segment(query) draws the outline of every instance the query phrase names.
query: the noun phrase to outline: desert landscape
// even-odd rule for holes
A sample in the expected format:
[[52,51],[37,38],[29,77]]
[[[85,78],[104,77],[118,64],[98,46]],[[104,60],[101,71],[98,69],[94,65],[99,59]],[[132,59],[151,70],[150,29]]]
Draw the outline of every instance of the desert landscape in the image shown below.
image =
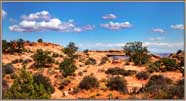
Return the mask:
[[1,11],[2,19],[2,59],[2,99],[61,99],[70,100],[74,99],[99,100],[118,99],[123,100],[130,99],[135,100],[139,99],[144,100],[169,99],[184,100],[184,85],[185,77],[184,70],[185,44],[184,37],[185,32],[184,17],[184,2],[130,2],[125,2],[3,2]]
[[[90,50],[78,51],[78,47],[72,42],[66,47],[51,43],[44,42],[40,39],[36,42],[31,42],[20,39],[16,41],[7,42],[4,39],[3,44],[3,54],[2,59],[3,67],[3,96],[5,99],[20,98],[32,98],[32,95],[26,97],[27,93],[31,93],[31,91],[27,92],[25,91],[30,90],[35,90],[28,87],[33,84],[28,83],[29,77],[33,76],[33,80],[36,80],[39,84],[43,84],[44,88],[39,88],[36,92],[37,94],[35,95],[36,99],[41,97],[43,99],[49,98],[50,99],[154,99],[163,98],[167,99],[172,98],[182,99],[184,96],[184,85],[183,81],[184,75],[183,60],[184,52],[180,50],[176,53],[173,53],[166,57],[161,57],[157,55],[143,53],[143,57],[148,54],[148,62],[135,64],[134,60],[130,60],[130,57],[125,50],[112,50],[102,51]],[[129,56],[128,58],[120,58],[123,56]],[[136,44],[140,44],[140,42],[136,42]],[[141,59],[136,60],[141,62]],[[117,58],[113,57],[119,56],[121,56]],[[27,73],[24,75],[21,73]]]

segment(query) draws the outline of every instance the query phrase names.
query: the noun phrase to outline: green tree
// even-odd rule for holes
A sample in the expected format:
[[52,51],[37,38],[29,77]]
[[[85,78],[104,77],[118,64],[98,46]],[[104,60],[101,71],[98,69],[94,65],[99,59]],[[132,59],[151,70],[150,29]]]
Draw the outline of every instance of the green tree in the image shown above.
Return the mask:
[[66,46],[63,50],[64,53],[68,55],[68,57],[73,58],[74,57],[74,53],[78,50],[78,48],[75,44],[74,42],[70,42],[67,46],[67,48]]
[[73,74],[77,68],[75,64],[74,65],[74,60],[70,58],[66,58],[60,63],[59,68],[59,69],[63,71],[63,73],[62,73],[64,77],[66,77]]
[[6,40],[2,40],[2,50],[3,54],[5,52],[7,52],[8,46],[8,42]]
[[43,41],[40,37],[38,40],[39,43],[42,43]]
[[149,58],[147,47],[143,47],[142,42],[128,42],[130,43],[126,43],[126,44],[123,48],[127,56],[129,56],[129,61],[133,61],[136,65],[139,65],[147,63]]
[[14,81],[13,85],[10,87],[4,95],[3,98],[6,99],[49,99],[51,96],[51,92],[47,92],[47,90],[45,89],[43,84],[39,84],[35,83],[32,75],[31,72],[26,71],[25,67],[24,66],[21,70],[20,74],[17,77]]
[[51,65],[54,61],[54,60],[49,54],[47,51],[43,51],[42,49],[38,49],[34,55],[32,57],[35,62],[36,67],[39,68]]

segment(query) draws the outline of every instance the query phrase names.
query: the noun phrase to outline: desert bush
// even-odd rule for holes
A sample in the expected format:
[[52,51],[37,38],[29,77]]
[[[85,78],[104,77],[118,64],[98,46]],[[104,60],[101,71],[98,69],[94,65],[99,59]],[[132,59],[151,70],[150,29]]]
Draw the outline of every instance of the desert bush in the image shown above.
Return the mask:
[[73,93],[78,93],[80,90],[80,88],[78,87],[74,87],[73,89]]
[[132,70],[125,70],[121,68],[117,67],[113,68],[106,69],[108,70],[104,72],[107,74],[118,75],[120,75],[127,76],[132,75],[136,73],[136,71]]
[[161,75],[155,75],[151,76],[151,77],[148,82],[145,86],[144,91],[145,89],[145,92],[149,93],[152,98],[161,99],[170,99],[172,97],[171,90],[169,89],[173,89],[172,80]]
[[108,60],[109,62],[108,56],[107,58],[106,56],[102,58],[100,64],[98,65],[102,65],[105,64]]
[[142,71],[142,72],[137,73],[136,75],[137,79],[141,79],[145,80],[148,79],[149,75],[147,72]]
[[78,47],[74,44],[76,43],[71,42],[67,45],[68,46],[64,48],[63,51],[64,53],[68,55],[68,57],[73,58],[74,57],[74,53],[78,50]]
[[44,42],[43,41],[40,37],[37,41],[40,43]]
[[129,65],[129,64],[128,60],[125,64],[125,65]]
[[79,71],[81,72],[78,72],[79,77],[80,76],[83,76],[83,72]]
[[14,81],[12,86],[8,89],[6,93],[4,93],[3,98],[4,99],[49,99],[51,96],[51,92],[47,92],[47,90],[45,89],[43,84],[39,84],[39,85],[35,83],[32,75],[31,72],[26,71],[25,67],[23,67],[20,72],[16,79]]
[[5,64],[7,65],[3,65],[3,70],[5,74],[9,74],[14,73],[15,69],[13,65],[11,64]]
[[3,97],[4,95],[7,91],[9,88],[7,81],[3,79],[2,82],[2,93]]
[[123,48],[127,56],[129,56],[129,62],[132,62],[130,61],[134,62],[135,66],[136,65],[146,64],[148,62],[149,58],[147,47],[143,47],[142,42],[129,42],[131,43],[126,43],[126,44]]
[[99,83],[97,79],[93,76],[87,76],[83,77],[83,78],[79,84],[79,88],[89,90],[87,89],[94,88],[95,88],[99,86]]
[[62,73],[64,77],[65,77],[69,76],[73,74],[77,68],[75,64],[74,65],[74,60],[70,58],[66,58],[60,63],[59,68],[59,69],[63,71]]
[[90,50],[86,49],[82,52],[87,53],[88,53],[88,51]]
[[147,67],[147,71],[151,73],[155,72],[159,72],[160,70],[161,62],[159,61],[155,61],[157,62],[152,63]]
[[125,93],[129,92],[128,91],[126,87],[127,81],[121,77],[117,76],[116,77],[112,77],[108,80],[107,84],[107,88],[108,86],[111,90],[115,90]]
[[68,85],[71,81],[68,79],[63,79],[60,85],[59,89],[64,89],[64,87]]
[[176,60],[174,59],[166,58],[162,58],[161,60],[163,64],[164,65],[165,65],[166,70],[171,71],[178,69],[177,68]]
[[54,61],[54,60],[50,55],[49,57],[49,53],[46,51],[41,50],[43,49],[38,49],[34,55],[32,57],[35,62],[35,65],[38,69],[39,68],[45,67],[51,65]]
[[53,93],[55,89],[54,88],[51,83],[50,79],[48,77],[44,76],[41,74],[35,74],[33,75],[34,83],[35,83],[39,85],[40,84],[42,84],[43,85],[45,90],[48,92]]
[[9,42],[5,40],[2,40],[2,52],[5,53],[15,53],[13,52],[17,53],[21,53],[25,51],[26,49],[24,47],[24,42],[26,42],[22,39],[19,39],[15,41],[11,41]]
[[96,60],[93,58],[89,58],[85,63],[85,65],[95,65],[96,64]]
[[23,62],[23,59],[16,59],[11,62],[12,64],[21,63]]
[[58,53],[54,53],[53,52],[52,57],[59,57],[59,54]]

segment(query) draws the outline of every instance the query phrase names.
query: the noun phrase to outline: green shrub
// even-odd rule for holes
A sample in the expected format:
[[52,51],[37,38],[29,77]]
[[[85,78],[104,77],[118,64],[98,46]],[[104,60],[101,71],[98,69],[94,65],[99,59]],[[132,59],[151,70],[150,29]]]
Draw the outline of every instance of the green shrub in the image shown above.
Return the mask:
[[107,74],[118,75],[120,75],[127,76],[132,75],[136,73],[136,71],[132,70],[125,70],[121,68],[117,67],[113,68],[106,69],[108,70],[104,72]]
[[85,63],[85,65],[95,65],[96,64],[96,60],[93,58],[89,58]]
[[87,49],[86,49],[82,52],[87,53],[90,51]]
[[76,43],[71,42],[67,45],[68,46],[64,48],[63,51],[64,53],[68,55],[68,57],[73,58],[74,57],[74,53],[78,50],[78,47],[74,44]]
[[65,77],[69,76],[73,74],[77,68],[75,64],[74,65],[74,60],[73,60],[70,58],[66,58],[60,63],[59,68],[59,69],[63,71],[63,73],[62,73],[64,77]]
[[108,86],[111,90],[115,90],[125,93],[129,92],[128,91],[126,87],[127,81],[124,79],[118,76],[114,77],[112,77],[108,80],[107,84],[107,88]]
[[73,93],[78,93],[80,90],[80,88],[78,87],[74,87],[73,89]]
[[106,56],[102,58],[100,64],[98,65],[102,65],[105,64],[108,60],[109,62],[108,56],[107,58]]
[[39,40],[38,38],[38,42],[41,43],[44,41],[40,38]]
[[14,81],[12,86],[3,94],[3,99],[49,99],[51,96],[51,92],[47,92],[47,90],[45,89],[43,84],[39,84],[39,85],[35,83],[32,75],[31,72],[27,72],[25,68],[26,67],[23,67],[20,72],[20,73]]
[[166,70],[171,71],[178,69],[177,68],[176,60],[175,59],[163,58],[161,60],[163,64],[164,65],[165,65]]
[[139,65],[146,64],[148,62],[149,58],[148,51],[147,47],[143,47],[142,42],[128,42],[130,43],[126,43],[126,44],[123,48],[127,56],[129,56],[129,62],[132,62],[130,61],[134,62],[135,65]]
[[71,81],[69,79],[66,79],[62,80],[62,81],[60,85],[59,89],[64,89],[64,87],[68,85]]
[[137,73],[136,75],[137,79],[141,79],[144,80],[148,79],[149,75],[147,72],[142,71],[142,72]]
[[95,88],[99,86],[99,83],[97,79],[93,76],[87,76],[83,77],[83,78],[79,84],[79,88],[89,90],[87,89],[94,88]]
[[149,80],[147,84],[146,84],[144,89],[145,91],[146,92],[150,94],[150,98],[161,99],[168,99],[172,98],[171,90],[169,89],[172,89],[173,85],[172,84],[172,80],[161,75],[153,75]]
[[147,71],[151,73],[155,72],[159,72],[160,70],[161,62],[159,61],[155,61],[157,62],[152,63],[147,67]]
[[3,70],[5,74],[9,74],[14,73],[15,69],[13,65],[11,64],[5,64],[7,65],[3,65]]
[[34,55],[32,57],[35,62],[35,65],[38,69],[39,68],[45,67],[51,65],[54,61],[54,60],[50,55],[49,57],[49,53],[46,51],[41,50],[43,49],[38,49]]
[[52,57],[59,57],[59,54],[58,53],[54,53],[53,52]]
[[49,78],[45,76],[44,76],[41,74],[34,74],[33,77],[35,83],[39,85],[40,84],[42,84],[43,85],[45,90],[48,92],[53,93],[55,89],[54,88],[51,84],[51,82]]

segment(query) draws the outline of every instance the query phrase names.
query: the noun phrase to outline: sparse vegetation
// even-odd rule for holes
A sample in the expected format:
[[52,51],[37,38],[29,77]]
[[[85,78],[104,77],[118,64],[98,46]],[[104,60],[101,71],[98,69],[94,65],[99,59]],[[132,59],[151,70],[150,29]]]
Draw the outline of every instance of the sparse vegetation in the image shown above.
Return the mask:
[[64,89],[64,87],[68,85],[71,81],[68,79],[63,79],[60,85],[59,89]]
[[51,84],[50,79],[48,77],[44,76],[41,74],[35,74],[33,75],[34,83],[36,83],[38,85],[42,84],[45,90],[50,93],[53,93],[55,89],[54,88]]
[[101,61],[99,65],[102,65],[106,63],[106,62],[110,62],[109,61],[108,57],[103,57],[101,60]]
[[159,72],[160,71],[161,63],[160,61],[155,61],[157,62],[152,63],[147,67],[147,71],[151,73],[155,72]]
[[54,61],[54,60],[49,54],[49,52],[45,51],[41,50],[43,49],[38,49],[34,55],[32,57],[35,62],[35,67],[40,68],[50,66]]
[[21,53],[25,51],[26,49],[24,47],[24,42],[26,42],[22,39],[19,39],[15,41],[11,41],[9,42],[5,40],[2,40],[2,52],[5,53],[12,53],[10,54],[17,53]]
[[3,74],[9,74],[14,73],[15,69],[13,65],[11,64],[7,64],[2,66],[4,67],[2,68],[4,72]]
[[162,58],[161,60],[167,71],[172,71],[177,69],[177,67],[176,60],[174,59],[166,58]]
[[89,58],[85,63],[85,65],[95,65],[96,64],[96,60],[93,58]]
[[131,43],[126,43],[126,44],[123,48],[126,53],[127,56],[129,56],[129,62],[131,62],[131,61],[135,63],[135,65],[139,65],[146,64],[148,62],[149,58],[147,47],[143,47],[142,42],[129,42]]
[[83,78],[79,85],[79,88],[89,90],[87,89],[95,88],[99,86],[99,83],[97,79],[93,76],[87,76],[83,77]]
[[136,73],[136,71],[132,70],[125,70],[121,68],[117,67],[113,68],[110,68],[106,71],[105,72],[106,74],[119,75],[127,76],[132,75]]
[[145,87],[145,92],[147,92],[152,98],[161,99],[169,99],[171,98],[171,94],[170,89],[172,89],[173,85],[172,84],[172,80],[161,75],[153,75],[148,82]]
[[67,54],[68,57],[73,58],[76,56],[74,55],[75,53],[78,49],[78,48],[75,44],[74,42],[70,42],[67,46],[67,47],[64,48],[63,51],[66,55]]
[[69,76],[73,74],[77,68],[75,64],[74,65],[74,60],[70,58],[66,58],[60,63],[59,68],[61,71],[62,69],[62,73],[64,77],[65,77]]
[[111,90],[115,90],[125,93],[129,92],[128,91],[126,87],[126,83],[127,81],[121,77],[117,76],[116,77],[112,77],[108,80],[107,87],[109,87]]
[[49,99],[51,96],[51,92],[47,92],[47,90],[45,89],[43,84],[39,84],[39,85],[35,83],[32,75],[30,72],[26,71],[25,67],[24,66],[21,70],[20,74],[17,77],[14,81],[13,85],[7,90],[8,91],[4,93],[3,98],[4,99]]
[[142,72],[144,71],[137,73],[136,75],[137,79],[141,79],[144,80],[148,79],[149,75],[147,72]]

